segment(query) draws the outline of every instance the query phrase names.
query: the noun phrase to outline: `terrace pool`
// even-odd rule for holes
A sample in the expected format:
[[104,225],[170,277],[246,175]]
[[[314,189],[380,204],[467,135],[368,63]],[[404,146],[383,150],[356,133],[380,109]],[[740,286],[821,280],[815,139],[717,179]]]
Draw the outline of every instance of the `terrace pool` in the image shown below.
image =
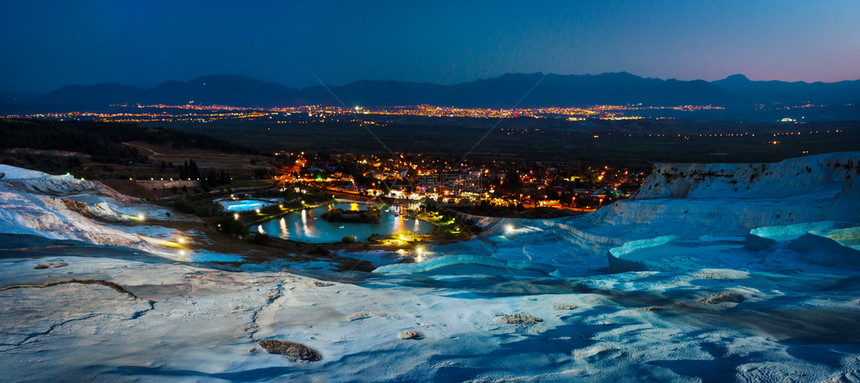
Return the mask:
[[[335,203],[312,209],[306,209],[251,227],[251,231],[265,233],[274,237],[309,243],[322,243],[339,242],[346,236],[350,236],[359,241],[366,241],[368,237],[375,233],[386,235],[395,235],[401,233],[411,232],[417,234],[427,234],[434,228],[432,223],[413,218],[406,218],[399,214],[399,209],[395,207],[382,207],[380,223],[358,223],[328,222],[320,217],[326,210],[339,208],[345,210],[355,209],[361,204],[351,203]],[[361,206],[362,211],[367,206]]]

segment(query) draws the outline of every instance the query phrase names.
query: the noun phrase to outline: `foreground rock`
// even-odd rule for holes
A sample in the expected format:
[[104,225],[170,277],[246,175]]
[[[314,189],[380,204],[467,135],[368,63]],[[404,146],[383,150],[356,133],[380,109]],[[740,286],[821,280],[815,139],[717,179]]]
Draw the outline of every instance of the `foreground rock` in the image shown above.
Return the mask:
[[538,323],[544,321],[539,318],[532,315],[526,314],[514,314],[512,315],[504,315],[499,318],[499,321],[506,324],[533,324]]
[[410,339],[419,340],[424,338],[423,334],[415,330],[407,330],[399,333],[399,338],[402,339]]
[[63,267],[69,265],[65,262],[60,262],[62,261],[58,262],[51,262],[41,263],[35,266],[34,269],[43,269],[54,268]]
[[704,302],[709,304],[730,303],[740,303],[744,301],[744,297],[736,293],[728,292],[724,292],[717,295],[712,296],[704,299]]
[[296,360],[309,361],[318,361],[322,359],[321,354],[316,350],[302,344],[293,342],[270,339],[260,340],[257,343],[270,354],[282,354]]

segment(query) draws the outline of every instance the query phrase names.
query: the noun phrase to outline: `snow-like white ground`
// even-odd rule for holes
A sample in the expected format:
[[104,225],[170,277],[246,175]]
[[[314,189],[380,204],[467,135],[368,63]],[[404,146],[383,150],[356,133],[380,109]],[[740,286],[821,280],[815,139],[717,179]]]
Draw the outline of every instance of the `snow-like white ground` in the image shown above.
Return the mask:
[[70,176],[51,176],[43,173],[1,165],[0,171],[7,175],[0,180],[0,234],[22,234],[40,236],[54,239],[75,240],[98,245],[123,247],[140,250],[170,259],[183,260],[208,258],[205,254],[196,254],[192,252],[176,250],[175,239],[185,234],[165,227],[152,225],[149,221],[175,219],[178,215],[163,208],[147,204],[119,193],[98,182],[80,180]]
[[[93,251],[82,257],[77,247],[19,245],[15,236],[5,248],[0,238],[0,287],[72,280],[102,280],[116,283],[140,299],[135,299],[105,285],[73,283],[40,288],[28,287],[0,290],[0,369],[8,380],[374,381],[774,381],[860,381],[860,269],[852,260],[860,224],[860,190],[853,181],[860,175],[860,153],[839,153],[788,160],[777,164],[660,165],[635,197],[581,217],[552,220],[483,219],[485,234],[466,242],[429,247],[421,255],[421,262],[382,265],[373,274],[318,272],[327,282],[264,266],[231,271],[167,261],[123,250]],[[127,230],[87,219],[32,188],[0,182],[0,212],[14,219],[0,222],[0,231],[80,240],[104,246],[98,230]],[[260,350],[254,340],[283,339],[313,347],[323,356],[320,361],[298,362]],[[43,211],[70,221],[71,233],[32,217]],[[608,274],[612,256],[633,262],[643,270]],[[531,314],[534,323],[505,323],[505,314]],[[391,257],[370,251],[356,256],[384,264]],[[401,339],[398,335],[407,329],[422,332],[424,339]],[[40,262],[68,262],[68,266],[34,270]],[[145,246],[125,241],[123,247],[149,251]]]

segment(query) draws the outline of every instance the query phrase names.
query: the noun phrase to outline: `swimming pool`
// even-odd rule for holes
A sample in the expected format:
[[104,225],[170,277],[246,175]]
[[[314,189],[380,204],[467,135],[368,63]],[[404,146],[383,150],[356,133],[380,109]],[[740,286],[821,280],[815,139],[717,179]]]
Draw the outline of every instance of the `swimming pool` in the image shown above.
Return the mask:
[[228,199],[222,200],[215,201],[223,207],[225,211],[232,212],[242,212],[251,211],[265,207],[270,206],[275,204],[275,202],[260,200],[237,200]]

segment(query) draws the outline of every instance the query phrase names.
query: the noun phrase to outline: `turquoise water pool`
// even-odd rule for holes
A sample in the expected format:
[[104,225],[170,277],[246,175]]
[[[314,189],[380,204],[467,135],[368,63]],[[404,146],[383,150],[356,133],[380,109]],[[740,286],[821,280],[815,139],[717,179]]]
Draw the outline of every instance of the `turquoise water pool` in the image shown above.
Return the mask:
[[430,232],[433,227],[432,223],[413,218],[406,218],[399,214],[399,209],[395,207],[383,207],[379,223],[351,223],[329,222],[319,217],[331,208],[347,210],[359,208],[363,210],[367,208],[362,204],[337,203],[312,209],[306,209],[251,227],[251,231],[265,233],[274,237],[310,243],[317,243],[340,242],[344,236],[350,236],[359,241],[366,241],[368,237],[375,233],[389,235],[410,232],[418,234],[425,234]]
[[274,202],[258,200],[221,200],[217,201],[220,205],[224,207],[225,211],[232,212],[242,212],[251,211],[268,206],[276,204]]

